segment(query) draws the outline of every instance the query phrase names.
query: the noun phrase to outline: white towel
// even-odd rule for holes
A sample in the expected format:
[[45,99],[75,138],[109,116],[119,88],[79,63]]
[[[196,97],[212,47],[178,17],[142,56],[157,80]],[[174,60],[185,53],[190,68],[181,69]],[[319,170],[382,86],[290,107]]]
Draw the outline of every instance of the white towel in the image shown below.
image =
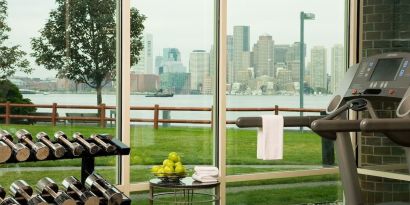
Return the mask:
[[211,166],[195,166],[194,169],[195,173],[203,175],[214,176],[218,176],[219,172],[219,169],[217,167]]
[[284,123],[283,116],[279,115],[262,115],[262,128],[258,128],[257,145],[257,158],[264,160],[277,160],[283,158],[283,129]]
[[204,175],[199,175],[195,173],[192,176],[192,177],[194,180],[206,183],[207,182],[216,182],[218,181],[217,177],[215,177]]

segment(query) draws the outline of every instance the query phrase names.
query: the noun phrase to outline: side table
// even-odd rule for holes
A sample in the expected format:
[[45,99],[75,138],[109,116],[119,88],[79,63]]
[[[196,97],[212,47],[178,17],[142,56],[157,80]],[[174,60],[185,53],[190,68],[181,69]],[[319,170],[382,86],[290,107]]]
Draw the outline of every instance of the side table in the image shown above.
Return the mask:
[[[157,178],[149,180],[149,201],[150,205],[157,204],[213,204],[210,202],[217,202],[218,205],[220,200],[219,193],[219,182],[210,182],[204,183],[193,180],[191,177],[186,177],[178,181],[163,181]],[[208,189],[215,189],[215,193],[209,193],[199,192],[199,190],[205,190]],[[164,190],[161,192],[157,192],[161,189]]]

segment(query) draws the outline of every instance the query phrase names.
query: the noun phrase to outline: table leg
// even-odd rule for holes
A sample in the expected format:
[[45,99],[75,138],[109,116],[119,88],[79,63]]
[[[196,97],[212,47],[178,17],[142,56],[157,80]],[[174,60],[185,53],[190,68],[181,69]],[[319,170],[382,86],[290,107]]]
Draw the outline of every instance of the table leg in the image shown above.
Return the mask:
[[220,185],[218,184],[215,188],[215,198],[216,196],[215,203],[213,204],[217,205],[220,205]]
[[150,196],[149,200],[149,204],[152,205],[154,204],[153,200],[154,202],[154,188],[151,186],[150,185],[149,192],[149,198]]

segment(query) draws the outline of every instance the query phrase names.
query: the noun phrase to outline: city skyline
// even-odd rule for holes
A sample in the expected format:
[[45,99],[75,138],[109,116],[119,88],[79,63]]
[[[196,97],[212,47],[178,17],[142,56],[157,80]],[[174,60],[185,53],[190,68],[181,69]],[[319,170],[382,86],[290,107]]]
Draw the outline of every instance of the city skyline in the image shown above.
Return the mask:
[[[257,41],[259,34],[269,33],[275,41],[290,44],[298,40],[299,32],[299,25],[298,16],[300,11],[314,12],[318,18],[306,25],[306,40],[308,46],[323,45],[330,49],[331,45],[344,42],[344,5],[342,0],[313,0],[308,2],[300,0],[280,1],[259,0],[251,3],[253,7],[249,7],[249,3],[242,0],[237,0],[228,3],[228,34],[233,34],[233,25],[250,25],[252,29],[250,33],[250,40],[252,44]],[[201,0],[181,0],[171,3],[164,0],[149,1],[145,0],[137,1],[132,0],[130,5],[136,7],[148,17],[145,24],[146,32],[154,35],[155,48],[152,53],[155,57],[162,52],[161,48],[172,47],[178,47],[181,51],[183,64],[188,65],[190,52],[194,50],[210,50],[213,39],[213,1]],[[11,28],[10,37],[11,42],[19,44],[27,53],[31,53],[30,42],[31,38],[38,36],[38,30],[42,28],[50,12],[55,6],[55,0],[44,0],[30,1],[35,7],[26,6],[28,1],[22,0],[8,1],[8,14],[7,22]],[[46,70],[34,64],[34,60],[30,57],[30,61],[35,70],[30,76],[43,78],[55,76],[55,72]]]

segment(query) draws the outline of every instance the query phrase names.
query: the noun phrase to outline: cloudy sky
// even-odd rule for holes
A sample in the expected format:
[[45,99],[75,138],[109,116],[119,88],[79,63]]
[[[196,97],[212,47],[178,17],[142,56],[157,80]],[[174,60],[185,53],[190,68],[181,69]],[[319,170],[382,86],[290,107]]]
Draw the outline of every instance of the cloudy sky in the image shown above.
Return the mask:
[[[300,11],[316,13],[316,20],[305,22],[305,41],[310,51],[311,46],[322,45],[328,48],[328,54],[332,45],[344,42],[344,0],[228,0],[228,34],[232,34],[233,25],[250,25],[251,41],[251,47],[257,40],[259,35],[266,34],[271,34],[276,44],[290,44],[299,40],[299,15]],[[145,32],[153,34],[155,55],[162,55],[162,48],[169,47],[175,47],[180,49],[184,65],[188,67],[189,53],[193,50],[200,49],[209,50],[213,41],[213,11],[214,7],[213,0],[131,0],[131,6],[137,7],[147,18],[145,25]],[[10,34],[10,43],[21,45],[26,52],[31,53],[30,44],[30,39],[38,35],[38,31],[42,28],[48,17],[50,10],[55,8],[55,0],[8,0],[8,23],[12,30]],[[49,77],[54,77],[55,72],[46,71],[32,62],[32,65],[35,69],[31,76],[44,78]],[[309,53],[306,61],[309,62]]]

